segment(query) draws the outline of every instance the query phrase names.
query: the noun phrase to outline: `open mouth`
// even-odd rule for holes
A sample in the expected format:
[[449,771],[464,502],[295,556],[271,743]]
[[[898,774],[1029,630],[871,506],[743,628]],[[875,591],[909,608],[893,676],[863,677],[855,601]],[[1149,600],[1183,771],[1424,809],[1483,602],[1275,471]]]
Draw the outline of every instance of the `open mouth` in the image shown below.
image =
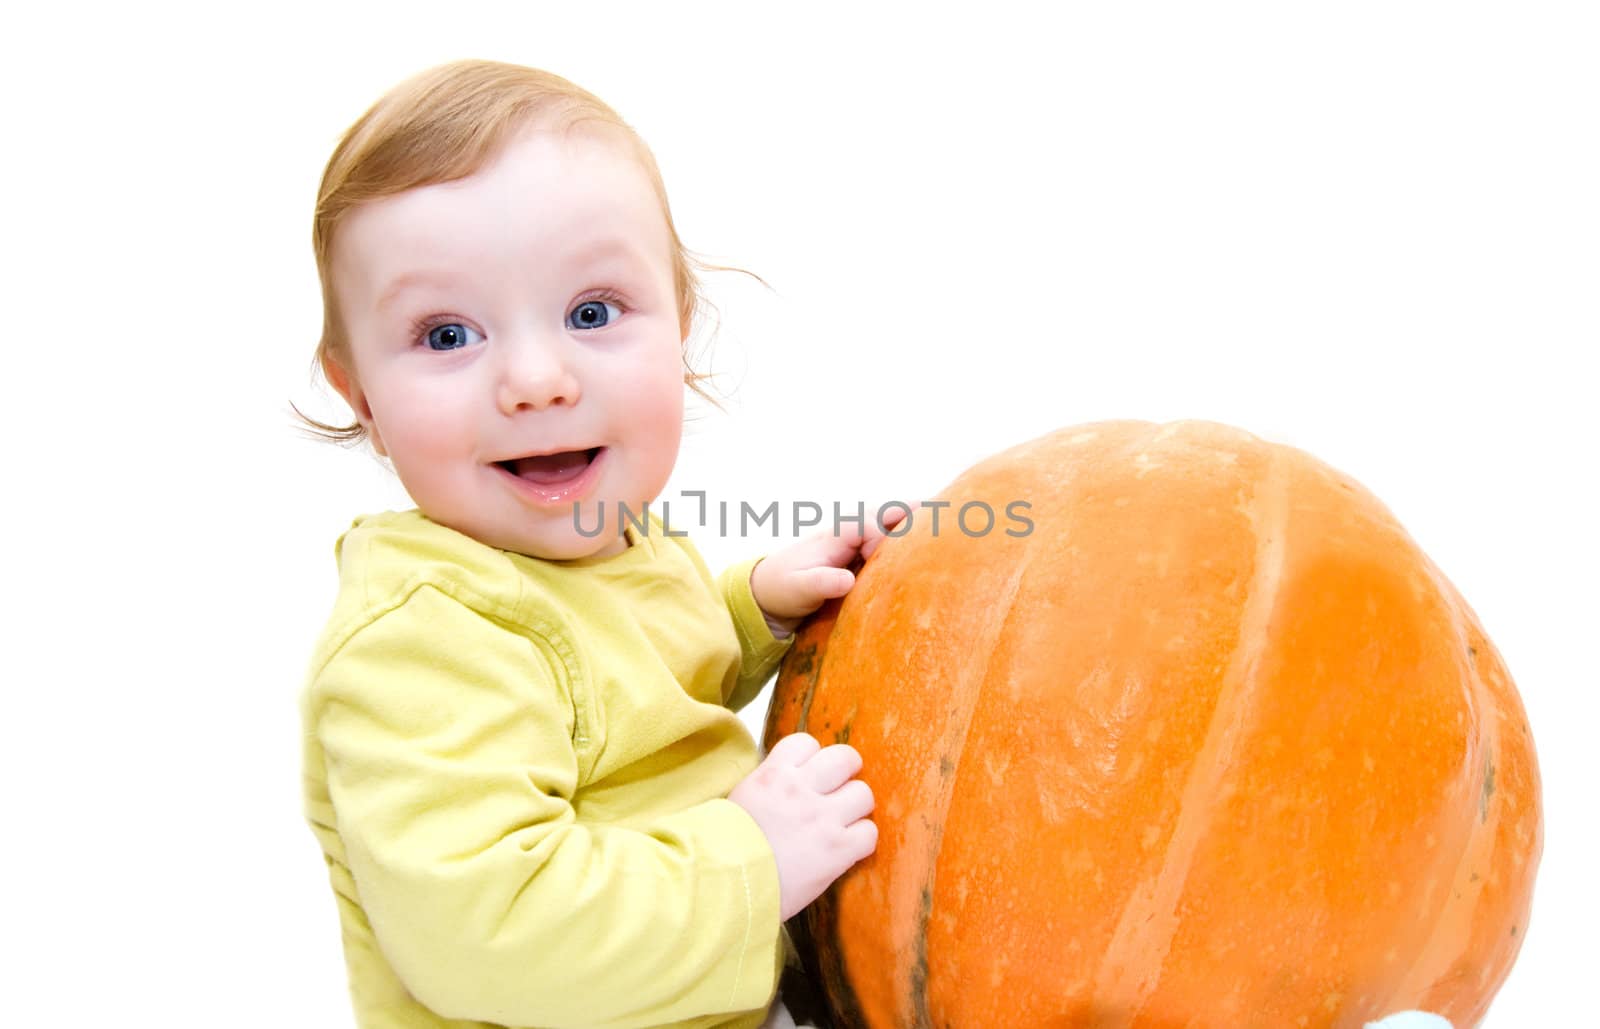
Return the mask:
[[574,482],[586,472],[603,448],[595,447],[584,450],[566,451],[551,454],[518,458],[494,463],[499,467],[520,479],[539,486],[555,486]]

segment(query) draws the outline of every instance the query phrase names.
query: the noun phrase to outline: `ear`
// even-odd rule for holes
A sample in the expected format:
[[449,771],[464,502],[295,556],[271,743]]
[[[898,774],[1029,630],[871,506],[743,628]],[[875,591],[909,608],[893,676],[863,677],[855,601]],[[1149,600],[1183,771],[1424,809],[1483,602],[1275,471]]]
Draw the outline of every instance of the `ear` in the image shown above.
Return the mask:
[[327,379],[345,400],[354,413],[359,424],[365,429],[375,451],[381,456],[388,456],[369,404],[358,382],[330,355],[323,355],[322,368]]

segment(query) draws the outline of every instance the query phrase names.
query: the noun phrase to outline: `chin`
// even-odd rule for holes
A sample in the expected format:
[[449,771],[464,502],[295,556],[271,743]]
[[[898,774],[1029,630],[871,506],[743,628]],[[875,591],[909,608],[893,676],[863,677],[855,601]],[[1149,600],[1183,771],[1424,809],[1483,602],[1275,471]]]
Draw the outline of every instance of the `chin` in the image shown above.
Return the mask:
[[621,537],[600,536],[589,538],[572,532],[559,538],[508,541],[510,545],[500,544],[501,548],[544,560],[558,561],[592,557],[600,554],[609,548],[619,552],[626,547]]
[[427,513],[428,517],[486,545],[502,550],[544,560],[569,560],[591,556],[606,548],[610,540],[601,536],[587,537],[578,532],[572,523],[570,513],[556,526],[526,526],[534,531],[517,532],[518,527],[490,523],[487,519],[451,516],[457,512]]

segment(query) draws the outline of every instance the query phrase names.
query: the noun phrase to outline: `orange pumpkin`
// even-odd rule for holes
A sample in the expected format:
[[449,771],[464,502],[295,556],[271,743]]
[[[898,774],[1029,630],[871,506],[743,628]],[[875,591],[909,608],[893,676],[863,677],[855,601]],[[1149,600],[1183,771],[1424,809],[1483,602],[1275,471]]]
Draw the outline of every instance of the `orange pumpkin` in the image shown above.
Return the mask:
[[[1066,428],[990,457],[946,489],[937,531],[926,506],[862,568],[853,591],[804,625],[777,682],[764,742],[798,731],[856,747],[877,801],[878,847],[791,924],[839,1026],[1354,1026],[1404,1008],[1435,1010],[1465,1028],[1481,1019],[1522,944],[1542,841],[1540,785],[1529,728],[1513,682],[1473,611],[1380,502],[1351,479],[1303,452],[1215,422],[1108,422]],[[976,506],[962,529],[958,509],[981,500],[998,516],[989,533]],[[1003,513],[1016,500],[1032,531]]]

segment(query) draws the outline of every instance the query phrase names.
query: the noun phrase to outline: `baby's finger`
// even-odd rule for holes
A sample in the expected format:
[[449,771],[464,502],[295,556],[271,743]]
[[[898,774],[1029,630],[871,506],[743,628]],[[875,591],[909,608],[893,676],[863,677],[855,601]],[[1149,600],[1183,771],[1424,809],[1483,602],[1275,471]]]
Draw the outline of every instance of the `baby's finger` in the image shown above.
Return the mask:
[[858,512],[859,518],[855,515],[837,518],[831,526],[816,534],[821,538],[833,541],[842,541],[854,549],[864,540],[882,534],[883,526],[892,526],[907,515],[907,504],[899,501],[892,501],[883,506],[875,507],[862,504]]
[[856,578],[848,569],[835,567],[822,567],[809,570],[806,574],[809,587],[816,597],[828,599],[843,596],[849,592]]
[[829,802],[835,806],[840,817],[848,824],[871,814],[875,806],[875,798],[868,784],[859,778],[853,778],[829,795]]
[[862,769],[863,763],[860,753],[848,744],[833,744],[812,755],[801,770],[806,778],[819,793],[830,794],[852,779]]
[[892,528],[911,518],[912,514],[922,506],[920,502],[907,503],[901,502],[895,502],[880,509],[879,516],[869,521],[867,531],[868,538],[881,538]]
[[871,855],[876,849],[879,836],[876,824],[869,819],[861,819],[845,829],[843,834],[850,853],[859,855],[857,860],[862,860]]
[[882,510],[878,522],[884,528],[891,527],[909,515],[912,510],[921,505],[919,501],[908,505],[898,502]]
[[[912,512],[921,506],[919,502],[908,505],[896,504],[882,512],[881,524],[875,521],[870,526],[860,552],[863,560],[869,558],[890,534],[886,530],[894,528],[909,518]],[[894,536],[904,535],[911,528],[908,522],[900,532],[893,533]]]
[[821,743],[809,733],[797,732],[783,737],[771,748],[767,755],[767,760],[774,760],[778,763],[797,766],[805,763],[817,754],[821,749]]
[[795,560],[802,566],[831,566],[842,570],[858,556],[863,537],[852,525],[834,531],[824,530],[796,544]]

